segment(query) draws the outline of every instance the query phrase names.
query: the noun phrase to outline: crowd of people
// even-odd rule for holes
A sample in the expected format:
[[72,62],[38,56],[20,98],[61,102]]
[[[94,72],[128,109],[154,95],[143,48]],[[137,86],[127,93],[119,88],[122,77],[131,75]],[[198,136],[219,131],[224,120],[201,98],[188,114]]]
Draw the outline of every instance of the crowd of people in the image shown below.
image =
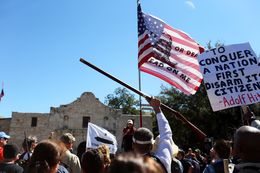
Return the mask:
[[16,144],[8,143],[9,136],[4,132],[0,132],[0,173],[95,173],[232,173],[260,173],[260,122],[255,117],[252,112],[246,113],[245,118],[248,125],[242,126],[235,132],[233,142],[222,140],[215,141],[214,145],[208,154],[202,153],[200,149],[196,149],[190,148],[186,151],[182,150],[174,143],[170,126],[160,107],[161,103],[159,99],[153,98],[148,101],[153,108],[156,114],[156,118],[159,131],[159,134],[155,139],[153,133],[147,128],[143,127],[135,129],[133,120],[128,120],[127,125],[123,130],[123,140],[122,147],[124,151],[114,155],[110,153],[109,148],[105,144],[95,148],[84,148],[84,146],[79,146],[78,154],[74,154],[72,150],[75,138],[71,133],[65,133],[56,140],[52,139],[51,135],[48,139],[38,142],[36,136],[29,136],[25,138],[22,144],[23,153]]

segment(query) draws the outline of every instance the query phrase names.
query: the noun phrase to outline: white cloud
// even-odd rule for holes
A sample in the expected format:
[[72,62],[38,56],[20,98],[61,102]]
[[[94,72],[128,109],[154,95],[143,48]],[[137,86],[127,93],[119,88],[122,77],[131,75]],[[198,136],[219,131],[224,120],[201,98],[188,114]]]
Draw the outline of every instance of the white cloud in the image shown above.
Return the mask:
[[196,8],[193,2],[189,0],[184,2],[186,3],[186,4],[193,9],[195,9]]

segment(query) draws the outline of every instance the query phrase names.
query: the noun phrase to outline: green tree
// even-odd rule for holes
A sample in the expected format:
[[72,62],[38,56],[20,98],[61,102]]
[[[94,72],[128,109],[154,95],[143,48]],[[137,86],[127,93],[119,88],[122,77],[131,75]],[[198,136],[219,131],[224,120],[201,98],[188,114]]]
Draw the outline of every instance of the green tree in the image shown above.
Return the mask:
[[105,98],[105,104],[112,108],[118,109],[122,109],[123,114],[138,114],[138,110],[139,111],[136,107],[137,107],[139,103],[136,99],[133,94],[131,94],[126,88],[122,88],[118,87],[120,88],[116,88],[113,94],[108,94]]
[[[184,116],[192,123],[204,132],[208,137],[212,137],[215,139],[223,138],[226,139],[232,139],[233,134],[236,128],[240,126],[241,124],[240,108],[239,107],[227,109],[222,111],[214,112],[212,111],[207,95],[204,85],[202,84],[199,89],[195,95],[188,96],[183,94],[176,89],[172,87],[163,87],[159,96],[163,103],[176,110]],[[184,148],[199,146],[203,147],[204,143],[197,140],[195,133],[179,120],[176,119],[174,115],[170,112],[165,112],[171,126],[173,133],[173,138],[178,145]]]

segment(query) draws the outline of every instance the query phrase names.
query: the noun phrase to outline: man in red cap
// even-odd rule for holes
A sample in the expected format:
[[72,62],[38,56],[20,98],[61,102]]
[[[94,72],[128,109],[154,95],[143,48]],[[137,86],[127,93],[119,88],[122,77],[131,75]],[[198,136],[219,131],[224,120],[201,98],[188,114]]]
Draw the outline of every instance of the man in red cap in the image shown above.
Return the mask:
[[134,121],[130,119],[127,121],[127,125],[123,130],[123,135],[122,146],[125,152],[131,151],[132,149],[132,138],[134,133],[136,129],[134,126],[133,122]]
[[3,153],[3,147],[7,144],[8,140],[8,139],[11,137],[4,132],[2,130],[0,133],[0,162],[4,160]]

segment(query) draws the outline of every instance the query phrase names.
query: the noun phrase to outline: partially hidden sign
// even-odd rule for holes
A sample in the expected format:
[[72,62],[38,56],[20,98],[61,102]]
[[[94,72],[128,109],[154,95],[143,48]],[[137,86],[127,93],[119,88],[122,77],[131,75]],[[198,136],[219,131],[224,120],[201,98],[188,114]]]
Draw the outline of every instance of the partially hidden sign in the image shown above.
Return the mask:
[[236,44],[227,46],[223,46],[209,50],[203,53],[198,56],[201,72],[203,75],[204,83],[213,111],[223,110],[224,109],[237,106],[244,105],[252,104],[260,101],[260,64],[259,60],[252,49],[249,43],[243,43],[241,44]]

